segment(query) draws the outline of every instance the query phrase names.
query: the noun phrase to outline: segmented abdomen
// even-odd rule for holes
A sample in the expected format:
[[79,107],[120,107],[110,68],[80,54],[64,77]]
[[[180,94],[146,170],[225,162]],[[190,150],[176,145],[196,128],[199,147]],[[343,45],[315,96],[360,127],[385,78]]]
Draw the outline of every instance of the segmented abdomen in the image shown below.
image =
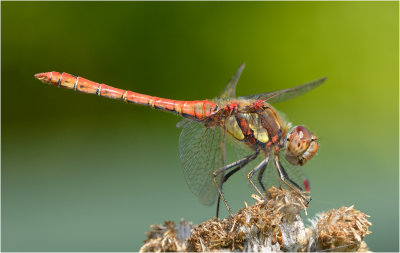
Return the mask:
[[130,91],[120,89],[110,86],[104,84],[100,84],[83,78],[71,75],[65,72],[61,73],[53,71],[51,72],[40,73],[35,75],[36,78],[43,82],[51,85],[75,90],[76,91],[85,93],[94,94],[105,97],[124,101],[129,103],[133,103],[151,107],[157,109],[168,111],[187,117],[201,120],[213,114],[217,108],[216,104],[207,100],[199,101],[183,101],[173,100],[150,96]]

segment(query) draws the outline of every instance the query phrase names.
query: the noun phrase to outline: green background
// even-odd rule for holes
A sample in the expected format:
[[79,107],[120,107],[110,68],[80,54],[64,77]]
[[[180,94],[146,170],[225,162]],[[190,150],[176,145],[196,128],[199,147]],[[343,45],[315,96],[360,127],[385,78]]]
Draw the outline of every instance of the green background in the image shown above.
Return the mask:
[[[180,166],[178,151],[179,130],[174,127],[179,118],[171,114],[44,85],[33,78],[34,73],[56,70],[81,76],[94,81],[161,97],[189,100],[211,98],[217,95],[240,64],[246,62],[246,68],[238,85],[237,95],[246,95],[291,87],[324,76],[329,76],[327,83],[307,95],[276,105],[295,124],[304,124],[320,138],[320,149],[317,156],[304,168],[311,180],[312,199],[308,218],[318,212],[350,205],[370,215],[372,234],[365,238],[372,251],[399,251],[399,211],[398,132],[399,2],[116,2],[1,2],[1,15],[2,208],[2,251],[139,251],[150,224],[184,218],[197,224],[213,216],[216,207],[202,206],[186,185]],[[225,191],[234,211],[241,208],[252,192],[242,172],[226,185]]]

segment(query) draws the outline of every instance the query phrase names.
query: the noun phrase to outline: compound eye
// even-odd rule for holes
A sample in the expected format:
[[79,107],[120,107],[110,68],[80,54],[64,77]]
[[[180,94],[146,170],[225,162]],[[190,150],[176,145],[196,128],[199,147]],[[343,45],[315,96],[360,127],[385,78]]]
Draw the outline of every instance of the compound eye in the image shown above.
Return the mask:
[[308,130],[308,129],[303,126],[297,126],[295,129],[296,134],[297,134],[299,139],[303,141],[310,141],[312,139],[312,135],[311,134]]
[[305,127],[301,126],[298,126],[294,128],[294,129],[288,137],[287,142],[286,148],[289,155],[295,157],[300,156],[306,152],[310,145],[313,141],[312,138],[314,137]]

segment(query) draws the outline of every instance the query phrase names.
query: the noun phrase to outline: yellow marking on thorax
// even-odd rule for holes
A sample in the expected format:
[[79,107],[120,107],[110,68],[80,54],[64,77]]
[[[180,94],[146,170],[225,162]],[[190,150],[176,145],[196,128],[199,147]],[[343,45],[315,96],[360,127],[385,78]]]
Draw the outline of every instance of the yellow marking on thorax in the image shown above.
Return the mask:
[[226,119],[225,124],[227,132],[233,136],[235,138],[239,140],[243,140],[245,136],[243,135],[242,131],[237,122],[235,116],[230,116]]
[[267,143],[269,140],[268,130],[263,127],[257,114],[253,113],[251,114],[246,114],[246,117],[250,128],[253,132],[255,139],[263,143]]
[[267,143],[269,141],[269,137],[267,132],[264,128],[263,131],[254,131],[254,137],[258,140],[263,143]]

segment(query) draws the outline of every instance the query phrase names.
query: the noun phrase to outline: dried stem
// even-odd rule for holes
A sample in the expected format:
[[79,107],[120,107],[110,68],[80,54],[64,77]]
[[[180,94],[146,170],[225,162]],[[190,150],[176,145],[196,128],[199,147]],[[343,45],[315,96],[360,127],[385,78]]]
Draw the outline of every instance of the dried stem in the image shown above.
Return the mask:
[[272,187],[269,191],[268,203],[266,207],[263,199],[256,195],[251,196],[257,201],[254,205],[248,207],[245,202],[245,208],[237,212],[234,217],[221,220],[214,218],[195,226],[183,220],[177,225],[170,221],[161,226],[152,224],[151,229],[147,234],[148,238],[140,252],[167,252],[179,251],[183,252],[236,251],[271,252],[288,251],[293,252],[322,251],[369,251],[363,239],[369,232],[368,227],[372,224],[365,219],[369,216],[351,207],[343,207],[320,214],[312,220],[311,226],[306,228],[300,214],[306,207],[306,203],[297,193],[284,189]]

